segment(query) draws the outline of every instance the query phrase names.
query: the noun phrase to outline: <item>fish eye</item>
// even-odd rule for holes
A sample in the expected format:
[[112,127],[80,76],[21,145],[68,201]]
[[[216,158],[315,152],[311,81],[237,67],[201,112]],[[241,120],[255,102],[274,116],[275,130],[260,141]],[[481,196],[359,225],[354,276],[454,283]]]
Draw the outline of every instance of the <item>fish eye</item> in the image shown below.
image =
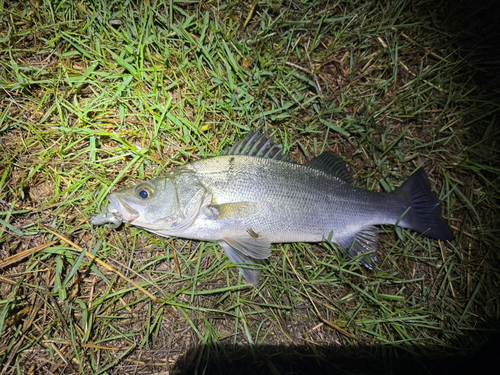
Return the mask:
[[150,198],[153,194],[153,192],[150,188],[146,187],[142,187],[138,189],[137,188],[136,194],[142,199],[146,199]]

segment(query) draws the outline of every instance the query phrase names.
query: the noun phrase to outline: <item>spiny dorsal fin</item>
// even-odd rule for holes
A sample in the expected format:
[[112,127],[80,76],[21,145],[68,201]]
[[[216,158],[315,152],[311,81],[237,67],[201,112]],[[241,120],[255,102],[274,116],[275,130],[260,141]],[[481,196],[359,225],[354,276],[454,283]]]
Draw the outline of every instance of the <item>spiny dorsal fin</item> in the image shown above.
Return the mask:
[[276,160],[289,161],[289,156],[283,152],[282,146],[275,143],[274,137],[268,135],[268,133],[259,134],[259,131],[255,132],[251,131],[242,140],[238,141],[230,148],[225,151],[222,155],[243,155],[267,158],[271,158]]
[[328,151],[323,153],[319,156],[307,163],[305,165],[311,168],[317,169],[332,175],[350,184],[354,184],[354,179],[349,173],[347,169],[346,164],[342,158],[331,151]]

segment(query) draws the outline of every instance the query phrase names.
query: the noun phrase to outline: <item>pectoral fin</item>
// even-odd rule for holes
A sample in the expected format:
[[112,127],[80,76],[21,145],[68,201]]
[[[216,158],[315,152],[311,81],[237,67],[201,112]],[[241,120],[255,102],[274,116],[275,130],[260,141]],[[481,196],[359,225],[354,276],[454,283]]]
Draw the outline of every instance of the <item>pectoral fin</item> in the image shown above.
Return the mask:
[[261,210],[261,205],[257,203],[249,202],[236,202],[234,203],[229,203],[217,205],[211,205],[211,208],[217,212],[218,212],[217,220],[221,220],[230,219],[240,220],[245,219],[250,217]]
[[373,226],[367,226],[349,236],[345,236],[342,238],[337,240],[342,251],[349,251],[348,255],[352,258],[365,253],[369,253],[359,261],[360,263],[370,269],[374,269],[376,265],[375,263],[377,259],[377,247],[378,241],[377,228]]
[[218,241],[219,245],[221,246],[232,263],[241,265],[237,267],[244,278],[249,284],[253,286],[257,285],[259,278],[260,274],[260,270],[257,264],[261,264],[264,261],[261,259],[255,259],[249,256],[244,254],[238,250],[229,245],[226,241]]

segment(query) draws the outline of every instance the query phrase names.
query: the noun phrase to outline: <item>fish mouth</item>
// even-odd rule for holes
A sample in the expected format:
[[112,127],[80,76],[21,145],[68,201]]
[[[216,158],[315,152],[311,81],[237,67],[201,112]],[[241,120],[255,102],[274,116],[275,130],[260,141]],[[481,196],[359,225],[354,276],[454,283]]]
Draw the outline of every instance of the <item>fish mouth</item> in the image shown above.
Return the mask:
[[124,221],[129,222],[129,223],[137,219],[140,215],[139,211],[133,207],[132,208],[133,203],[127,201],[113,193],[108,196],[109,204],[107,210],[112,213],[117,213],[121,215]]

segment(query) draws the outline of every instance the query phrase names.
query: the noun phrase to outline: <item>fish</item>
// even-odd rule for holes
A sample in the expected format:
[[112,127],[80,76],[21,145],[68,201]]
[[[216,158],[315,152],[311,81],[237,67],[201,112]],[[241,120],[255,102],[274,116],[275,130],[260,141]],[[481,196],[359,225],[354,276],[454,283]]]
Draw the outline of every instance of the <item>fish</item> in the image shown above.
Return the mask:
[[378,240],[377,225],[395,225],[422,233],[431,238],[452,241],[454,234],[441,214],[441,203],[432,192],[424,168],[419,168],[399,187],[388,193],[373,191],[357,187],[342,158],[329,150],[304,164],[294,163],[269,133],[250,131],[246,137],[218,156],[193,161],[173,169],[162,176],[110,193],[106,211],[92,218],[91,226],[106,225],[111,228],[127,223],[164,237],[176,237],[218,243],[232,263],[236,264],[244,279],[252,286],[258,285],[261,264],[271,256],[271,244],[301,242],[312,243],[330,241],[337,244],[340,251],[347,252],[350,257],[359,257],[359,263],[371,269],[376,268]]

